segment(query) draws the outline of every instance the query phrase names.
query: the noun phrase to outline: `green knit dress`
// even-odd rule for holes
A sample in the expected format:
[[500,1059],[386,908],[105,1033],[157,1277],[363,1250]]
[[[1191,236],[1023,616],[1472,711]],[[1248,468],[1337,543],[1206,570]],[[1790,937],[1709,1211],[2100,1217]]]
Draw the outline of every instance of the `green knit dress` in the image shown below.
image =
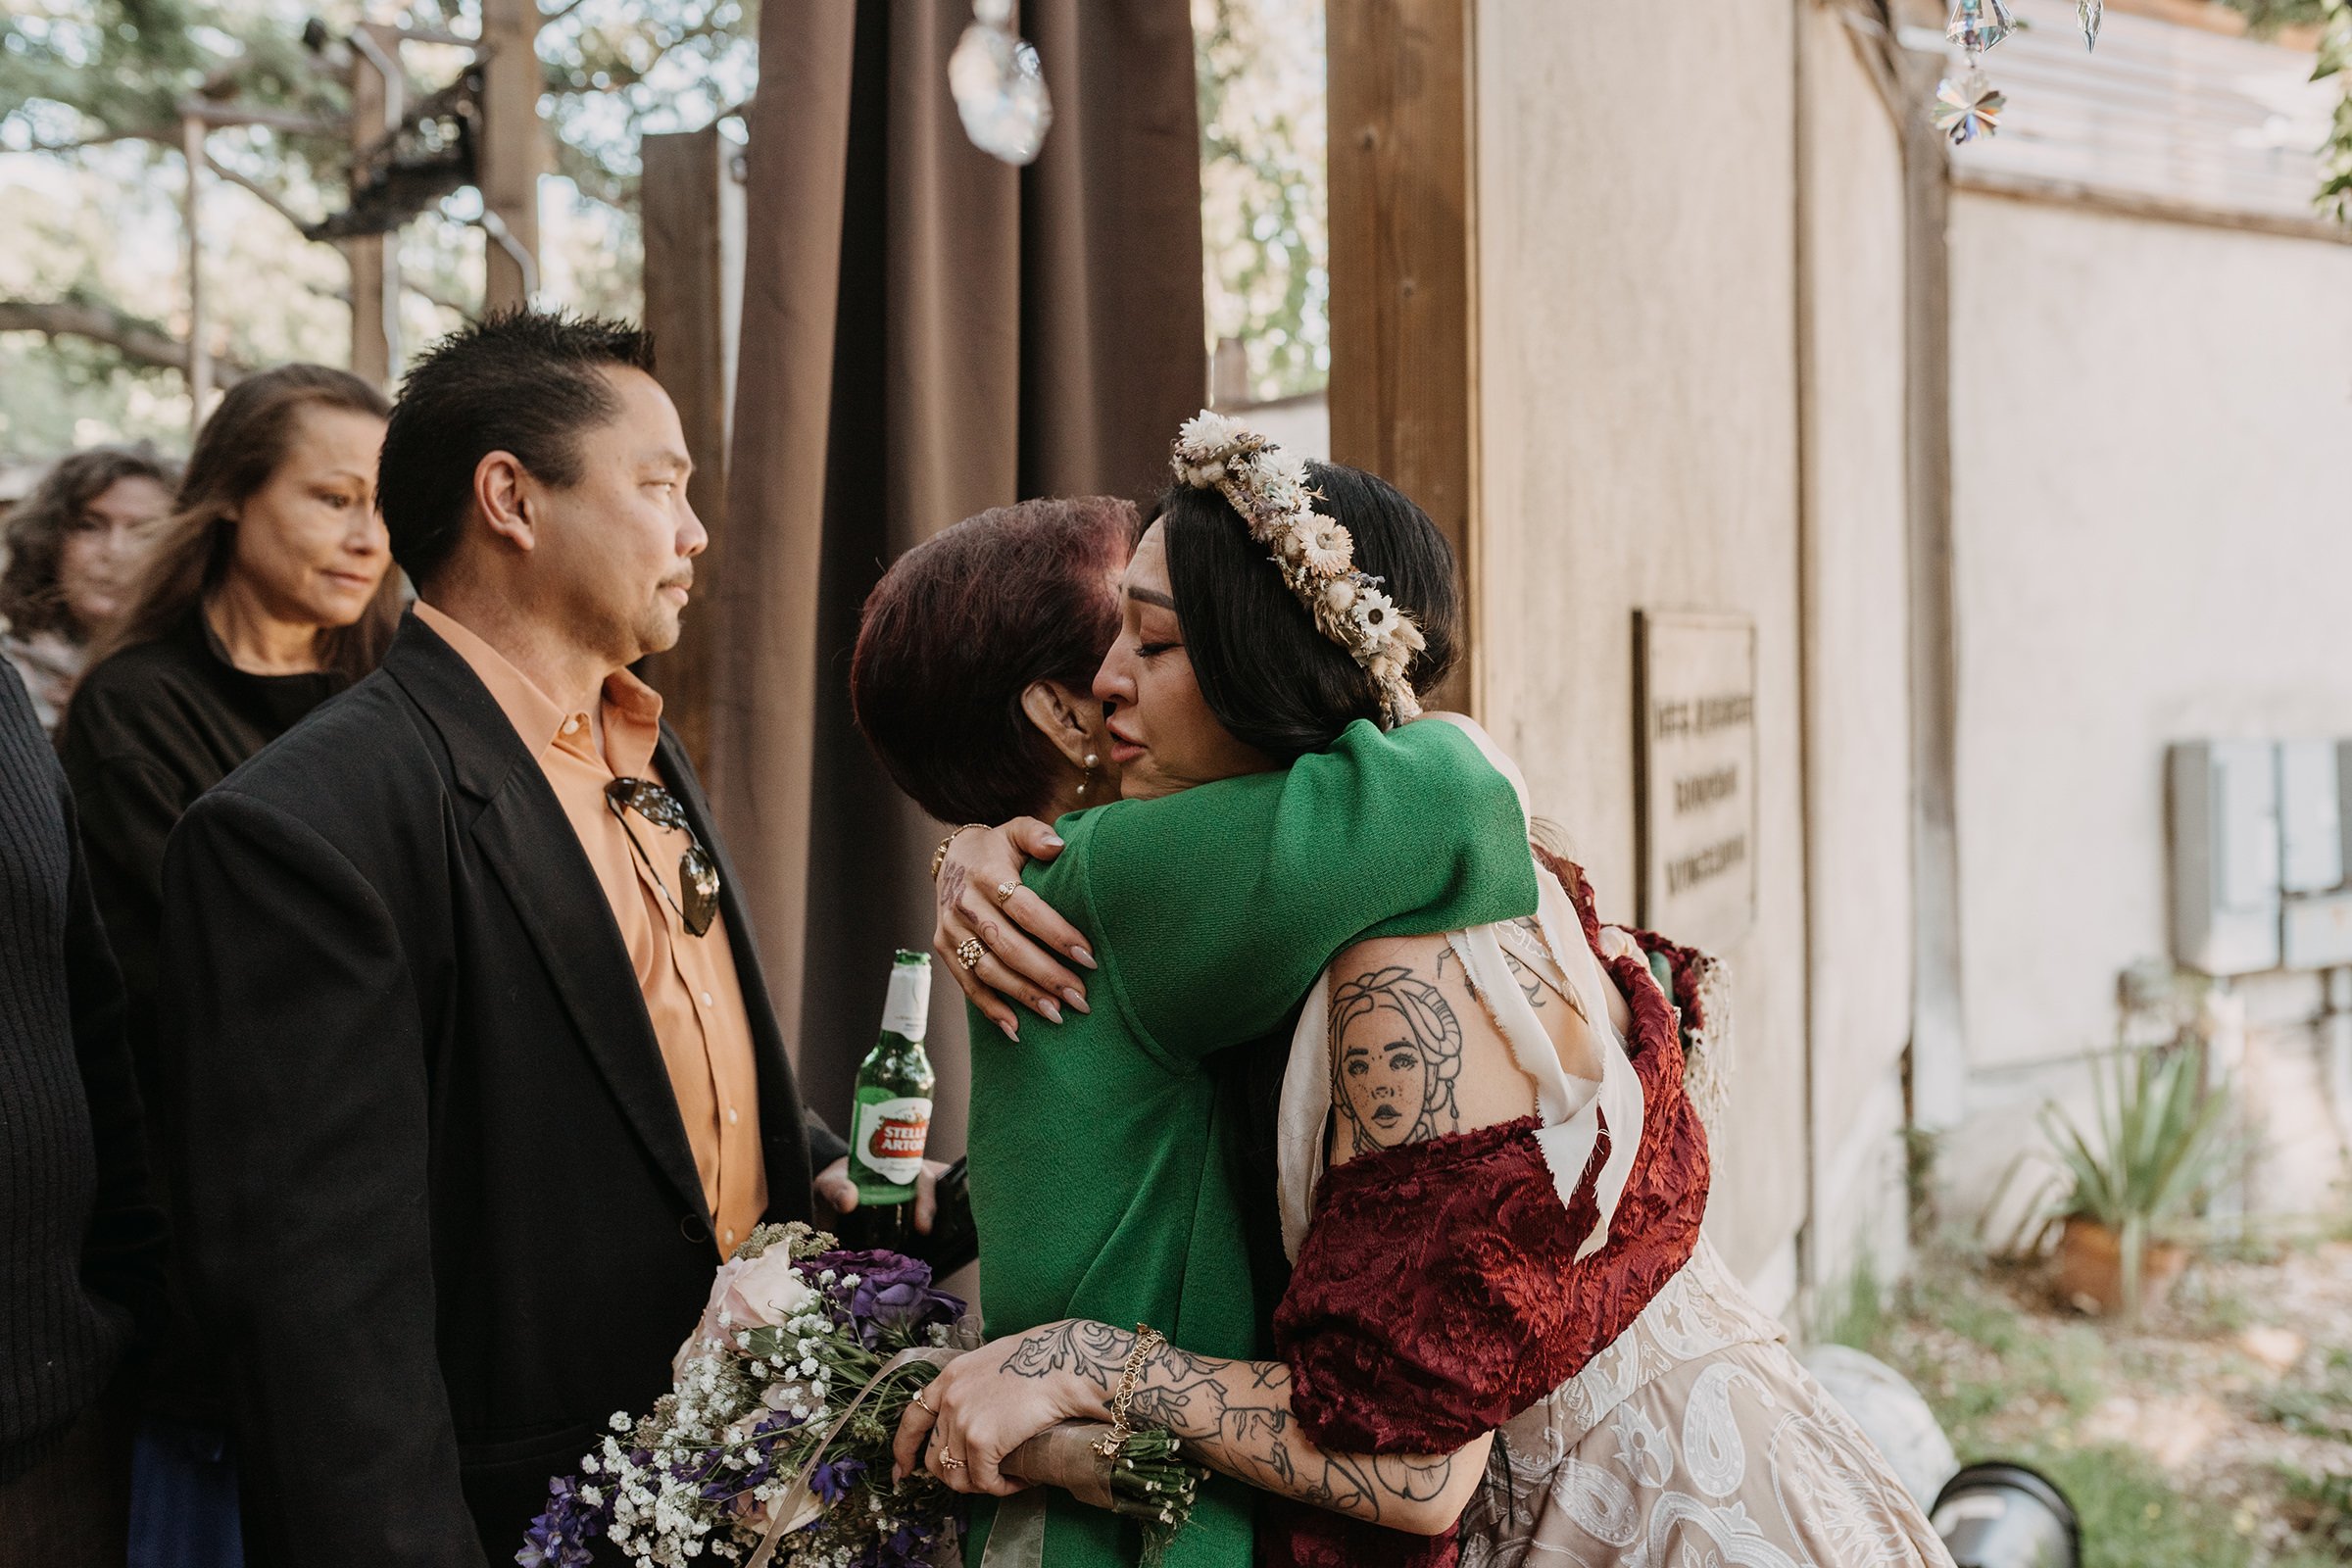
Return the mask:
[[[969,1165],[990,1338],[1071,1317],[1154,1326],[1194,1352],[1246,1357],[1255,1350],[1252,1295],[1241,1205],[1223,1150],[1229,1116],[1201,1058],[1278,1028],[1337,953],[1363,936],[1433,933],[1530,915],[1538,903],[1524,816],[1513,789],[1455,725],[1424,720],[1386,734],[1359,720],[1332,747],[1282,771],[1225,780],[1152,802],[1119,802],[1060,819],[1067,848],[1025,879],[1089,937],[1102,969],[1088,978],[1091,1015],[1069,1010],[1058,1028],[1027,1016],[1017,1045],[973,1014]],[[1247,1568],[1252,1556],[1250,1489],[1215,1476],[1164,1560],[1168,1568]],[[1139,1558],[1137,1529],[1056,1492],[1048,1499],[1047,1568],[1123,1568]],[[976,1564],[994,1510],[978,1498],[967,1559]]]

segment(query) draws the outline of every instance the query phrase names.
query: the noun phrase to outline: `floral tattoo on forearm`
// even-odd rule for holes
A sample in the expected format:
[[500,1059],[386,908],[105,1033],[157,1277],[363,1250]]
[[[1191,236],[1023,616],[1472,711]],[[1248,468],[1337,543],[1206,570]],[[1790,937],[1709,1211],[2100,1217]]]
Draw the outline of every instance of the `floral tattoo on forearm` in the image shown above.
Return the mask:
[[[1163,1428],[1185,1443],[1201,1462],[1254,1487],[1376,1523],[1386,1507],[1430,1501],[1445,1493],[1453,1475],[1454,1455],[1376,1455],[1328,1452],[1316,1446],[1301,1429],[1291,1402],[1291,1370],[1280,1361],[1251,1361],[1197,1355],[1163,1342],[1147,1355],[1129,1408],[1136,1424]],[[1107,1396],[1123,1375],[1134,1334],[1097,1321],[1060,1323],[1030,1334],[1002,1369],[1009,1375],[1034,1378],[1070,1372]]]

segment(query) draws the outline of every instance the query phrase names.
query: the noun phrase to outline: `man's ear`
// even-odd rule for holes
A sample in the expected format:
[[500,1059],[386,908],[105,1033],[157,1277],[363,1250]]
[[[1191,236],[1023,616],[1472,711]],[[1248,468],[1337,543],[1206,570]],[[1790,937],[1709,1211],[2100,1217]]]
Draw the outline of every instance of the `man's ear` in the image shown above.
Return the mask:
[[1097,744],[1094,729],[1088,718],[1089,709],[1100,714],[1102,704],[1058,681],[1043,679],[1031,682],[1021,693],[1021,706],[1028,718],[1076,768],[1086,768]]
[[535,547],[535,488],[528,472],[514,455],[501,449],[485,454],[476,465],[472,490],[474,502],[490,531],[525,554]]

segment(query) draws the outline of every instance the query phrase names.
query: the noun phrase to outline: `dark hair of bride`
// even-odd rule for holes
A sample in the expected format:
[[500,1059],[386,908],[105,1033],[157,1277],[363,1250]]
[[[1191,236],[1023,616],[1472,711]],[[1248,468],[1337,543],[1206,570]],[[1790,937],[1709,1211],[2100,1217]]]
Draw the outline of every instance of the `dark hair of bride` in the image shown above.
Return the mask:
[[[1199,687],[1209,710],[1236,738],[1283,763],[1327,748],[1356,719],[1380,720],[1378,686],[1344,649],[1321,632],[1222,494],[1178,483],[1162,498],[1160,516],[1176,612]],[[1427,645],[1406,672],[1417,693],[1427,693],[1446,677],[1458,658],[1462,596],[1455,561],[1444,537],[1420,507],[1382,478],[1345,466],[1309,463],[1309,483],[1322,494],[1314,508],[1349,529],[1357,568],[1382,580],[1383,591],[1417,621]]]

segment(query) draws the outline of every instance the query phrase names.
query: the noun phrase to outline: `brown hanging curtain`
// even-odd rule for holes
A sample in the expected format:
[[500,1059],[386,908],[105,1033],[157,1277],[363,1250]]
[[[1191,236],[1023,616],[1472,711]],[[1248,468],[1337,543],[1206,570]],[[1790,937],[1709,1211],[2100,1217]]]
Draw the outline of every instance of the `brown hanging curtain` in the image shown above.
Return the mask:
[[[892,787],[852,726],[846,669],[862,601],[889,560],[952,522],[1026,496],[1155,493],[1176,425],[1201,403],[1205,378],[1198,128],[1188,0],[1028,0],[1018,23],[1042,58],[1055,118],[1037,164],[1015,171],[967,141],[947,86],[947,60],[971,14],[968,0],[767,0],[760,20],[760,82],[748,150],[746,266],[726,539],[710,566],[720,629],[709,769],[716,811],[746,881],[777,1011],[811,1105],[843,1127],[856,1065],[877,1033],[891,949],[927,947],[932,921],[927,858],[942,832]],[[960,1153],[966,1102],[961,996],[943,974],[934,981],[935,1155]]]

